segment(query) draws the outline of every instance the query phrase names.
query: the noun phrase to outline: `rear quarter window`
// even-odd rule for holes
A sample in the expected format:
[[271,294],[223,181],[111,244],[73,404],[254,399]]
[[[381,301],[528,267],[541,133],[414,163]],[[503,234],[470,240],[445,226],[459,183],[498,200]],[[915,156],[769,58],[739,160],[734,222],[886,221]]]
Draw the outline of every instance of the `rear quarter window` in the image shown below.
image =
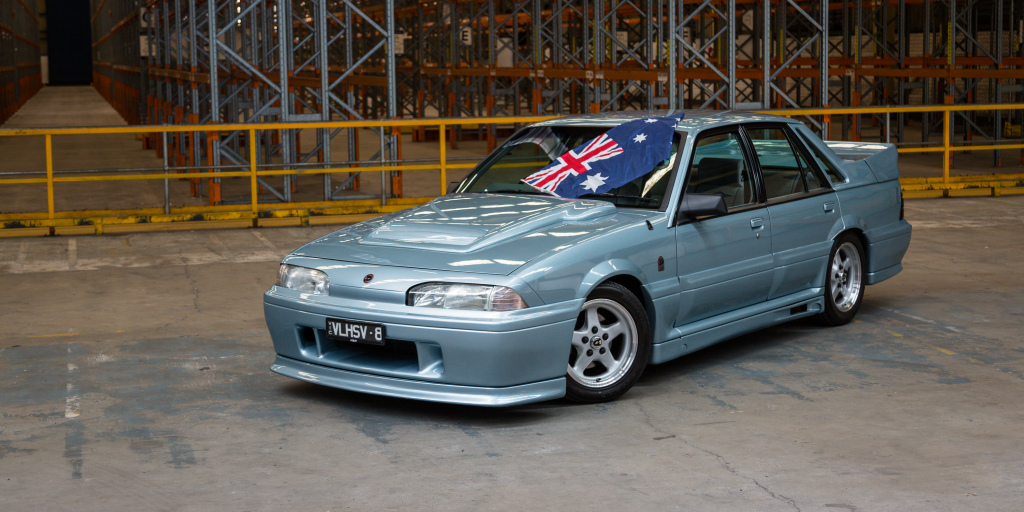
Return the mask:
[[830,159],[825,156],[824,150],[807,135],[803,131],[798,129],[796,132],[810,151],[814,159],[833,185],[847,182],[846,179]]

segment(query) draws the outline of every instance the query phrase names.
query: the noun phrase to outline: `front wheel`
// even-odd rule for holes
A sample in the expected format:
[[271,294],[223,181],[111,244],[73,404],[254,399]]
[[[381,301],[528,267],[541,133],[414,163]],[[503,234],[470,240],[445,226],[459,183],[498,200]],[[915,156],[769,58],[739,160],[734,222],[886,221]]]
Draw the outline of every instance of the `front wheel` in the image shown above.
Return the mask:
[[642,304],[626,287],[609,281],[597,287],[584,304],[577,320],[573,335],[567,373],[566,397],[574,402],[593,403],[609,401],[621,396],[638,380],[646,366],[650,351],[651,338],[649,322]]
[[828,325],[838,326],[850,322],[858,311],[864,296],[864,253],[859,239],[855,234],[845,233],[835,240],[828,262],[826,279],[824,311],[818,315],[818,319]]

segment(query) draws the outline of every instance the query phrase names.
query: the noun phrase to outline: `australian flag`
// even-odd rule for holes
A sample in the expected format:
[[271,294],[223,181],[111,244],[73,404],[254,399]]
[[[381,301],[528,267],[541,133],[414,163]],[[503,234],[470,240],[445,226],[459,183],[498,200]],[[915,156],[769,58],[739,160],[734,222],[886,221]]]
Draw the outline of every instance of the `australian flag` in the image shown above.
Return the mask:
[[615,127],[596,138],[565,153],[547,166],[522,180],[537,189],[565,198],[575,198],[588,194],[598,194],[621,186],[647,173],[670,156],[672,139],[675,127],[684,114],[680,113],[666,117],[653,117],[631,121]]

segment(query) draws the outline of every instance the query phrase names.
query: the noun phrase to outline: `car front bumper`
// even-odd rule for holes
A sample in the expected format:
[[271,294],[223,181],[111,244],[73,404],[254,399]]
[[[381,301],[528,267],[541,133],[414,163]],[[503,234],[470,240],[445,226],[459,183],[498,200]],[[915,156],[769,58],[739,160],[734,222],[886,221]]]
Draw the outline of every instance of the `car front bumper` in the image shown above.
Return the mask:
[[401,379],[348,371],[299,361],[278,355],[270,368],[275,373],[300,380],[351,391],[387,396],[466,405],[489,406],[508,406],[556,399],[565,396],[565,376],[522,385],[503,387],[486,387],[457,385]]
[[[343,389],[389,396],[452,403],[500,406],[542,401],[564,396],[566,371],[572,334],[581,300],[535,307],[513,312],[495,313],[441,310],[326,296],[310,296],[273,286],[264,296],[264,313],[278,358],[271,367],[274,372],[301,380]],[[386,341],[383,347],[331,340],[326,334],[326,318],[379,323],[385,325]]]

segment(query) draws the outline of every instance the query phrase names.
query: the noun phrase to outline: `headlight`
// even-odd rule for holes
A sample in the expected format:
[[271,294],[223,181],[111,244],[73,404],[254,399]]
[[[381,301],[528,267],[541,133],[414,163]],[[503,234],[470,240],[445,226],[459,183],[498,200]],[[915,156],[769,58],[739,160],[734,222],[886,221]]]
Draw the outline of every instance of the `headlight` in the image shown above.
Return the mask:
[[277,285],[304,293],[308,293],[322,295],[327,295],[329,284],[329,278],[326,273],[318,270],[285,264],[281,264],[279,268],[279,273]]
[[413,306],[424,307],[486,311],[508,311],[528,308],[526,303],[515,290],[507,287],[499,286],[447,283],[425,283],[414,287],[409,290],[407,297],[407,305]]

